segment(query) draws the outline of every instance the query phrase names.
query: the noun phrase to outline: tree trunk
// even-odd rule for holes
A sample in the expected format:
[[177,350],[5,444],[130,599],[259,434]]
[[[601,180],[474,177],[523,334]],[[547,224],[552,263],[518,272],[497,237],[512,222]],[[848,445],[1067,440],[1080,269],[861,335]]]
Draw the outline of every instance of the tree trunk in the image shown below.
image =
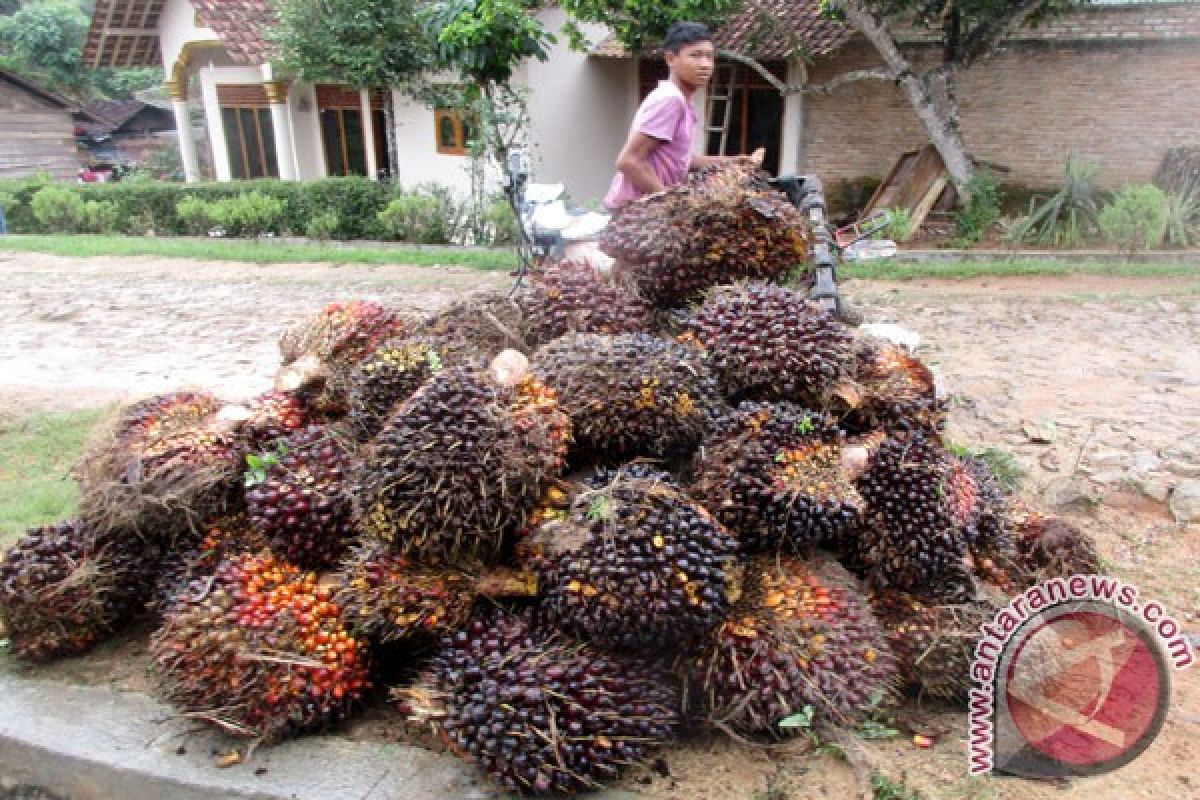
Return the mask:
[[969,197],[969,185],[973,176],[973,167],[967,155],[957,124],[958,112],[952,73],[945,68],[933,71],[928,82],[916,74],[911,63],[901,52],[895,40],[880,18],[871,13],[860,0],[835,0],[830,5],[844,12],[848,22],[866,38],[876,49],[910,103],[926,131],[930,140],[941,156],[952,181],[961,199]]
[[399,180],[399,161],[395,127],[396,123],[394,91],[390,88],[384,88],[385,139],[388,162],[388,182],[396,186]]

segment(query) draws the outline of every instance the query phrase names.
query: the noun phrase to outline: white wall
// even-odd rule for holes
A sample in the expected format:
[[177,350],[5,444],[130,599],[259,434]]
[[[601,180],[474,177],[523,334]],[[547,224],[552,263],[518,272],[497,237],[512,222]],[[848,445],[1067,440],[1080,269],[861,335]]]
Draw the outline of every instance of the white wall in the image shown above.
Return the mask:
[[292,126],[293,148],[296,160],[297,176],[300,180],[310,180],[327,176],[315,91],[313,85],[296,82],[291,87],[288,100]]
[[426,181],[448,186],[462,194],[469,193],[470,181],[467,169],[470,159],[466,156],[437,154],[433,111],[398,91],[393,91],[395,110],[396,144],[399,162],[396,176],[402,185],[410,187]]
[[166,76],[170,78],[175,64],[185,43],[195,41],[218,41],[219,37],[209,28],[200,28],[195,25],[195,9],[188,0],[168,0],[160,16],[159,26],[160,34],[160,46]]
[[[564,182],[573,201],[581,203],[601,198],[607,190],[615,171],[614,164],[637,107],[636,59],[593,58],[570,49],[561,29],[567,14],[557,8],[540,12],[539,17],[548,30],[558,35],[558,42],[551,47],[547,62],[531,60],[524,65],[520,77],[530,89],[529,105],[534,179],[543,182]],[[583,25],[582,30],[593,45],[608,37],[608,28],[596,25]]]

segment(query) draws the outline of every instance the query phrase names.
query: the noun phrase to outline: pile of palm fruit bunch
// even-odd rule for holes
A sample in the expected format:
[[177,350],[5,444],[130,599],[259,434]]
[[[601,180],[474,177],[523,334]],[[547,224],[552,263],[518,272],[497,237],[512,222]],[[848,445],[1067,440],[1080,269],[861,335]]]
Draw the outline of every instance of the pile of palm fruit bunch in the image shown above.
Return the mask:
[[611,234],[627,264],[613,276],[576,263],[541,268],[518,296],[479,293],[424,319],[407,318],[374,302],[335,303],[285,331],[275,388],[245,402],[230,403],[198,389],[155,397],[122,410],[89,448],[75,473],[82,495],[79,518],[28,532],[0,562],[0,616],[15,655],[33,661],[83,653],[149,608],[158,625],[149,648],[161,695],[188,719],[208,721],[230,734],[271,741],[335,725],[372,701],[400,710],[408,737],[462,756],[505,790],[567,794],[608,784],[679,737],[703,728],[766,741],[810,725],[852,730],[904,701],[963,703],[977,630],[1013,593],[1048,576],[1097,569],[1096,548],[1079,529],[1018,502],[982,462],[946,445],[943,406],[930,371],[912,352],[848,326],[781,282],[801,262],[805,238],[759,177],[741,166],[702,173],[685,188],[641,201]]

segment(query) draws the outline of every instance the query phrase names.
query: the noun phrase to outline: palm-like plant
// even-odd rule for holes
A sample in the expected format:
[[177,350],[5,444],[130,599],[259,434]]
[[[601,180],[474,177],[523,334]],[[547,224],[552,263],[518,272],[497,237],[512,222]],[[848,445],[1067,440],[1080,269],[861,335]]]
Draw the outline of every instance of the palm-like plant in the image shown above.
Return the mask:
[[1065,247],[1076,247],[1084,238],[1097,230],[1097,217],[1099,209],[1099,192],[1094,182],[1100,168],[1096,165],[1072,155],[1067,157],[1063,185],[1056,193],[1047,198],[1031,198],[1029,214],[1012,228],[1009,239],[1015,244],[1024,242]]
[[1175,189],[1167,193],[1167,220],[1165,240],[1168,244],[1180,247],[1187,247],[1200,241],[1200,176],[1193,176],[1183,182]]

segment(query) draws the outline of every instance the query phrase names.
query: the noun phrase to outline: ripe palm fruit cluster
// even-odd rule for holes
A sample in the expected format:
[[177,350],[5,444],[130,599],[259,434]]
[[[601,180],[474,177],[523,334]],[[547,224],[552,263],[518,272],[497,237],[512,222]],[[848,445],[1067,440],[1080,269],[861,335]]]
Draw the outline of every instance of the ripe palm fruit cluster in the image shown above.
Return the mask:
[[210,520],[191,544],[176,541],[174,548],[166,556],[160,569],[150,607],[160,615],[171,608],[181,596],[203,593],[216,568],[226,557],[242,552],[259,552],[268,548],[269,541],[250,521],[245,512]]
[[488,361],[505,350],[512,349],[522,352],[528,352],[526,324],[522,310],[518,303],[503,292],[480,292],[460,301],[455,302],[415,326],[413,334],[430,341],[449,362],[456,364],[473,359]]
[[881,628],[848,573],[835,563],[827,560],[800,561],[783,555],[754,557],[747,566],[743,594],[730,615],[684,662],[690,694],[698,699],[700,710],[716,723],[745,732],[779,732],[778,723],[810,706],[818,720],[838,725],[853,724],[875,707],[892,699],[897,678],[895,663]]
[[352,499],[347,490],[346,481],[352,463],[346,447],[330,427],[314,425],[279,440],[277,454],[266,471],[265,479],[247,489],[245,496],[247,512],[254,527],[268,538],[272,550],[290,562],[308,568],[330,567],[345,550],[354,531]]
[[883,629],[907,687],[946,701],[957,702],[965,700],[972,685],[971,668],[982,625],[990,621],[998,609],[984,600],[954,604],[942,604],[895,590],[883,590],[870,593],[870,604]]
[[253,398],[247,405],[247,415],[239,429],[239,433],[245,440],[250,451],[264,450],[275,440],[296,432],[317,421],[314,415],[302,398],[294,393],[272,390]]
[[533,356],[533,369],[538,378],[557,391],[564,409],[571,418],[577,451],[609,457],[636,455],[659,456],[691,452],[724,408],[717,385],[698,352],[644,333],[609,336],[597,334],[570,334],[539,348]]
[[527,377],[514,386],[501,385],[485,372],[462,368],[443,369],[397,410],[374,440],[358,467],[354,491],[364,534],[404,553],[430,558],[494,558],[502,546],[504,533],[519,526],[549,481],[561,473],[570,436],[570,421],[559,409],[556,392]]
[[910,590],[921,588],[938,590],[948,596],[971,593],[966,566],[967,551],[975,532],[969,523],[974,505],[973,484],[936,439],[919,434],[889,438],[876,452],[872,463],[859,479],[859,490],[869,506],[867,522],[859,537],[859,556],[872,585]]
[[344,718],[370,687],[366,643],[351,635],[329,587],[318,585],[317,577],[268,554],[243,553],[221,562],[206,593],[183,596],[168,612],[162,628],[155,634],[151,651],[163,695],[180,710],[194,718],[208,720],[231,733],[273,740]]
[[843,542],[857,527],[866,506],[854,483],[854,476],[843,462],[844,435],[827,417],[788,403],[771,404],[744,402],[721,422],[694,459],[691,493],[736,534],[745,552],[771,551],[785,544],[802,551],[820,544],[832,547]]
[[396,407],[414,393],[436,372],[445,366],[442,353],[433,343],[419,339],[401,339],[388,342],[374,351],[356,367],[349,381],[348,397],[349,409],[348,419],[355,437],[360,441],[367,441],[377,434]]
[[150,590],[162,549],[133,535],[100,535],[74,520],[28,530],[4,555],[0,563],[0,616],[16,656],[32,661],[46,661],[58,657],[81,654],[108,637],[140,610]]
[[634,466],[596,473],[581,487],[563,520],[545,522],[527,546],[535,549],[542,599],[540,608],[547,620],[567,632],[604,647],[623,650],[679,647],[705,633],[727,614],[734,580],[737,542],[702,506],[688,498],[667,474]]
[[608,254],[629,264],[631,276],[642,294],[658,306],[683,305],[697,298],[708,287],[741,279],[778,280],[804,265],[807,253],[807,224],[798,210],[766,183],[767,174],[748,165],[732,164],[707,168],[691,175],[685,184],[632,202],[613,219],[602,234],[601,246]]
[[625,768],[642,762],[670,739],[678,722],[678,692],[651,660],[609,654],[531,626],[526,618],[498,614],[492,620],[477,620],[447,638],[418,687],[398,691],[395,697],[411,718],[429,721],[442,733],[454,751],[477,764],[500,786],[519,792],[568,794],[596,787],[617,777]]
[[726,396],[735,399],[794,401],[812,407],[824,407],[833,389],[852,378],[855,361],[854,337],[849,328],[809,300],[804,292],[762,283],[714,287],[691,318],[680,340],[700,345]]
[[385,341],[404,333],[407,325],[398,314],[375,303],[357,301],[346,303],[331,303],[316,315],[289,328],[280,338],[281,367],[276,377],[276,389],[301,393],[309,401],[313,408],[323,413],[343,413],[346,409],[345,391],[350,373],[359,362]]
[[867,335],[858,341],[855,368],[857,396],[845,419],[847,427],[856,431],[889,430],[937,432],[944,428],[945,404],[938,398],[934,376],[927,366],[901,346]]
[[569,333],[590,333],[613,334],[632,332],[650,332],[654,327],[651,305],[630,289],[617,284],[602,275],[590,264],[566,261],[538,270],[530,275],[528,289],[521,295],[520,302],[527,321],[531,344],[537,346]]

